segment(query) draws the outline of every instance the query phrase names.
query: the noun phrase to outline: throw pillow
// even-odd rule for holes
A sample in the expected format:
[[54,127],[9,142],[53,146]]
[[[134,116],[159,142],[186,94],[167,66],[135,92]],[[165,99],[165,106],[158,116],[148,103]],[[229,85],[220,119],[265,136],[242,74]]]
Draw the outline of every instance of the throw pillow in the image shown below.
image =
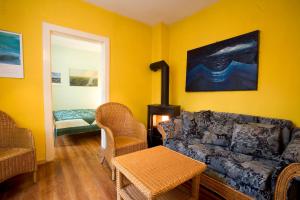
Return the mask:
[[286,148],[282,155],[282,159],[285,160],[287,160],[291,162],[300,162],[300,131],[298,131],[293,134],[293,137],[291,141]]
[[230,146],[231,142],[233,127],[234,122],[232,120],[221,113],[218,113],[214,112],[211,116],[209,125],[208,126],[206,131],[204,131],[202,138],[202,142],[204,143],[217,145],[224,146]]
[[188,137],[192,135],[196,135],[196,126],[194,114],[193,112],[183,111],[181,112],[182,122],[182,127],[183,135],[186,137]]
[[211,111],[201,111],[199,112],[195,112],[194,115],[196,126],[196,128],[197,134],[201,136],[202,135],[204,131],[206,131],[208,127],[211,122],[210,118],[211,116]]
[[209,123],[210,117],[210,111],[190,112],[186,111],[182,111],[181,113],[182,121],[182,126],[183,136],[184,134],[186,138],[193,137],[201,138],[204,131],[207,130],[207,127],[210,122]]
[[280,154],[280,127],[273,125],[260,124],[256,124],[252,123],[253,124],[234,124],[231,146],[231,150],[235,152],[240,153],[251,155],[268,159],[277,159]]
[[292,121],[288,120],[280,119],[270,118],[262,117],[258,117],[258,122],[264,124],[269,124],[279,126],[281,128],[282,146],[283,144],[282,150],[284,150],[289,143],[291,138],[291,130],[292,130],[294,125],[293,125]]

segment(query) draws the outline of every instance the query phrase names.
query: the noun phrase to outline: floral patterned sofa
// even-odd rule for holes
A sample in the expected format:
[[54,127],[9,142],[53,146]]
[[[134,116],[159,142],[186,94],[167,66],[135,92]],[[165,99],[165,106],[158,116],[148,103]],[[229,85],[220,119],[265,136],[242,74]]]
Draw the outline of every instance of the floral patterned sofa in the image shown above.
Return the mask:
[[[300,174],[300,130],[295,128],[292,121],[246,115],[209,111],[189,112],[183,111],[180,117],[173,118],[166,122],[159,123],[158,129],[163,137],[164,145],[169,148],[186,155],[194,159],[204,162],[208,165],[208,170],[203,174],[201,184],[222,196],[226,199],[285,199],[290,180],[297,182],[293,177]],[[293,165],[290,163],[298,163]]]

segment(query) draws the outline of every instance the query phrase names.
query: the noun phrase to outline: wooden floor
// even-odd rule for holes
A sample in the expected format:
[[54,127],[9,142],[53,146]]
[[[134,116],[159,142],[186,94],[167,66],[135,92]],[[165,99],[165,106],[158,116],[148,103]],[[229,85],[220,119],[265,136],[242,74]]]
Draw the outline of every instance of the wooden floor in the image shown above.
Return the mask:
[[[85,134],[81,135],[65,136],[59,138],[55,149],[56,157],[55,161],[38,166],[38,180],[37,184],[33,184],[31,173],[15,177],[0,184],[0,199],[7,200],[90,200],[112,200],[116,199],[115,182],[111,181],[111,174],[110,170],[106,164],[102,165],[100,164],[99,155],[100,135],[96,134]],[[200,192],[200,199],[205,200],[217,200],[219,199],[202,188]]]
[[107,165],[101,166],[98,156],[98,152],[100,143],[100,135],[91,134],[87,135],[76,135],[59,137],[57,147],[55,148],[56,158],[54,162],[47,163],[38,167],[38,183],[34,185],[30,174],[16,177],[0,184],[0,199],[23,200],[49,200],[91,200],[98,199],[109,200],[116,199],[115,183],[111,179],[110,171]]

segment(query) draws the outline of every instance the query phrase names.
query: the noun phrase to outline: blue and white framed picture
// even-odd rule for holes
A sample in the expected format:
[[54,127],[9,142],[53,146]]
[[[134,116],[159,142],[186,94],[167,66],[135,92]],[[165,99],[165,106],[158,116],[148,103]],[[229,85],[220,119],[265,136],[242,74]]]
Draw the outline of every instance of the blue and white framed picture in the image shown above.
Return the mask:
[[61,78],[61,73],[59,72],[51,72],[51,74],[52,78],[51,76],[52,82],[54,84],[61,84],[62,83]]
[[203,91],[230,91],[253,90],[257,90],[258,76],[258,60],[259,38],[259,31],[254,31],[239,36],[218,42],[205,46],[191,50],[187,52],[186,92]]
[[0,30],[0,77],[22,78],[24,78],[23,67],[23,61],[22,42],[22,36],[21,34],[5,31]]

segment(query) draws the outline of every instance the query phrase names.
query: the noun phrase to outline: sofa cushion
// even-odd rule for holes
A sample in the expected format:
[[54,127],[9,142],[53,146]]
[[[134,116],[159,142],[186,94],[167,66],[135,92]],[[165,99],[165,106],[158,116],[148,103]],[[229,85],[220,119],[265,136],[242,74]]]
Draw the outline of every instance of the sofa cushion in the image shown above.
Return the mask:
[[173,150],[181,153],[187,156],[189,156],[187,145],[185,140],[177,139],[173,139],[173,138],[171,139],[167,139],[164,144],[164,146],[165,146]]
[[260,157],[264,158],[269,159],[279,158],[280,152],[280,128],[274,125],[256,124],[235,124],[232,138],[231,149],[232,151]]
[[300,162],[300,131],[298,131],[293,134],[293,137],[291,141],[286,148],[282,155],[282,159],[284,160],[288,160],[290,162]]
[[224,146],[229,146],[231,142],[231,136],[233,128],[233,123],[257,123],[275,125],[280,127],[282,132],[281,137],[281,142],[283,145],[280,150],[282,153],[290,140],[290,136],[293,128],[293,124],[291,121],[287,120],[254,116],[248,115],[231,113],[219,112],[208,111],[204,110],[206,111],[194,112],[182,111],[181,115],[182,121],[182,132],[185,137],[194,137],[196,136],[204,139],[200,142],[203,143],[212,144]]
[[207,163],[211,168],[220,173],[227,174],[229,171],[228,165],[224,165],[226,164],[229,158],[231,163],[235,162],[239,162],[240,163],[253,160],[253,157],[248,155],[237,153],[232,152],[228,150],[228,151],[223,152],[223,155],[218,154],[210,156]]
[[229,147],[216,146],[218,145],[203,144],[199,143],[200,139],[198,138],[192,138],[188,141],[176,139],[168,139],[165,144],[168,147],[185,155],[197,160],[204,162],[208,165],[208,170],[216,172],[215,176],[224,180],[224,182],[228,184],[234,188],[251,196],[255,197],[259,199],[270,199],[270,178],[272,173],[277,165],[277,162],[271,160],[267,160],[260,158],[256,158],[253,156],[243,154],[230,151]]
[[237,190],[257,199],[262,200],[270,200],[272,199],[272,195],[271,190],[267,189],[268,190],[259,190],[255,188],[250,185],[242,183],[238,183],[236,180],[231,178],[212,169],[208,168],[207,168],[204,173],[206,175],[224,184],[226,184]]
[[235,179],[229,178],[231,177],[226,176],[225,179],[226,183],[235,189],[252,197],[257,200],[271,200],[273,199],[273,195],[272,190],[269,189],[261,190],[255,188],[250,185],[242,183],[237,182]]
[[185,137],[193,136],[197,134],[196,128],[196,124],[194,114],[193,112],[183,111],[181,112],[182,122],[182,130]]
[[293,121],[281,119],[270,118],[262,117],[258,117],[257,120],[258,123],[274,125],[279,126],[281,129],[282,136],[281,134],[282,140],[282,146],[283,144],[282,151],[283,151],[289,143],[291,138],[292,131],[294,127],[294,126],[292,122]]
[[243,183],[249,185],[254,188],[261,190],[265,190],[269,188],[271,184],[270,179],[273,171],[278,163],[274,161],[268,160],[254,160],[242,162],[232,162],[229,160],[226,164],[228,167],[227,176],[235,180],[239,183]]
[[197,137],[201,139],[200,143],[208,144],[212,144],[222,146],[230,146],[231,142],[233,126],[235,122],[243,123],[252,122],[256,122],[257,120],[255,116],[237,114],[220,112],[214,112],[207,110],[197,112],[192,112],[182,111],[181,115],[182,119],[182,126],[183,134],[187,139],[191,137]]
[[189,141],[189,143],[187,147],[189,151],[188,156],[189,156],[195,159],[206,163],[209,162],[209,157],[213,155],[227,156],[225,155],[228,154],[229,150],[229,148],[215,145],[206,144],[202,144],[196,141],[199,139],[191,139],[191,141]]
[[214,112],[211,116],[211,118],[210,123],[208,127],[208,131],[204,132],[203,139],[203,143],[213,144],[223,146],[230,146],[232,134],[233,126],[234,122],[232,119],[225,117],[222,114]]
[[229,146],[230,142],[230,138],[231,136],[218,131],[219,130],[221,130],[217,128],[221,126],[214,125],[216,126],[210,127],[210,129],[208,130],[203,132],[202,134],[202,138],[201,142],[205,144],[212,144],[226,147]]
[[194,115],[196,126],[197,135],[198,134],[200,134],[207,130],[208,127],[211,122],[211,111],[207,110],[204,111],[196,112],[195,111]]
[[209,162],[207,163],[210,168],[233,179],[238,183],[246,184],[252,187],[260,190],[264,190],[270,188],[270,184],[271,176],[275,168],[278,164],[278,162],[270,160],[256,158],[248,155],[232,152],[225,156],[209,156]]
[[184,133],[186,139],[188,139],[196,137],[200,139],[199,143],[209,144],[213,144],[223,146],[229,146],[230,142],[233,124],[233,121],[218,117],[218,115],[214,116],[211,115],[211,111],[190,112],[183,111],[182,114],[183,133]]
[[183,134],[186,139],[188,139],[192,137],[197,137],[201,139],[202,139],[203,135],[204,132],[207,131],[207,128],[210,123],[210,111],[191,112],[183,111],[181,112],[182,122],[182,128]]
[[188,146],[189,152],[189,156],[195,159],[206,163],[207,162],[207,158],[211,153],[211,149],[206,148],[205,144],[192,144],[194,145],[190,145]]
[[210,112],[210,120],[207,127],[207,130],[202,132],[202,143],[213,144],[223,146],[230,146],[231,142],[232,134],[233,130],[233,126],[235,122],[242,123],[252,122],[256,122],[257,120],[255,116],[237,114],[220,112]]

